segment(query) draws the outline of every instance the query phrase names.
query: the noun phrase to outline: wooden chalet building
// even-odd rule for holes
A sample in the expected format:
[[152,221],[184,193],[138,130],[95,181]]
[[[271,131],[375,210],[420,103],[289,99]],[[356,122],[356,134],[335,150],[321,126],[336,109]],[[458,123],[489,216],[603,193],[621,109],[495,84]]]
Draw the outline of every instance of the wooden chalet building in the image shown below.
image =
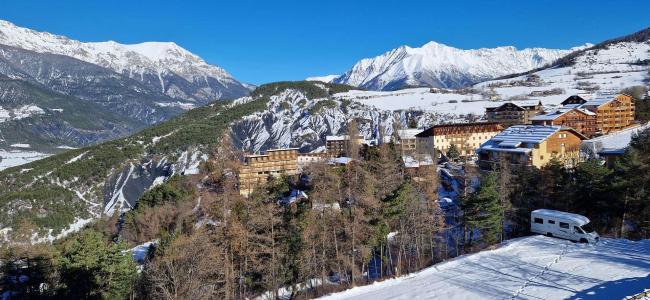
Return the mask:
[[545,114],[538,115],[530,119],[533,125],[555,125],[569,127],[574,129],[587,137],[593,137],[598,131],[596,124],[597,117],[595,113],[589,110],[581,108],[562,108],[555,111]]
[[486,115],[488,122],[496,122],[506,126],[521,124],[530,124],[530,119],[543,111],[543,107],[541,101],[536,104],[522,105],[511,102],[505,103],[497,107],[486,107]]
[[520,166],[532,166],[540,168],[547,164],[551,159],[556,158],[568,165],[576,164],[580,158],[580,148],[581,142],[587,138],[572,128],[557,126],[525,125],[515,125],[506,129],[486,142],[478,149],[479,159],[479,165],[482,169],[489,170],[498,169],[502,163],[509,163],[511,167]]
[[596,114],[596,126],[599,134],[606,134],[624,129],[634,124],[635,116],[635,107],[633,99],[630,95],[620,94],[618,96],[598,98],[583,103],[580,107],[591,111]]

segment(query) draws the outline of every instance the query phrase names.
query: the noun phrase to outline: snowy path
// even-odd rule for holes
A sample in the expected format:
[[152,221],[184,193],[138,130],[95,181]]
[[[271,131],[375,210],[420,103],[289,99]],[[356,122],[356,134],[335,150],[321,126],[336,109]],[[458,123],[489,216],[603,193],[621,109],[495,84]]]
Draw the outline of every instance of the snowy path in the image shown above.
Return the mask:
[[498,249],[461,257],[435,266],[413,275],[356,288],[325,297],[325,299],[460,299],[619,299],[642,292],[646,288],[650,287],[650,240],[635,242],[624,240],[605,239],[596,245],[576,244],[568,241],[540,236],[535,236],[513,240]]

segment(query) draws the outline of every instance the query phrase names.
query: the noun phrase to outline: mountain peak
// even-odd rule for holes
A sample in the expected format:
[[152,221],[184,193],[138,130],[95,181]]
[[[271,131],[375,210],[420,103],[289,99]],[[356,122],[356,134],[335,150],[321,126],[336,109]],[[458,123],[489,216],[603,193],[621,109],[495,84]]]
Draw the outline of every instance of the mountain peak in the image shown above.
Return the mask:
[[508,74],[522,72],[540,67],[557,59],[571,52],[570,50],[535,48],[519,50],[512,46],[466,50],[431,41],[418,48],[413,48],[406,46],[401,46],[376,57],[362,59],[343,75],[335,80],[336,83],[343,83],[373,90],[389,90],[398,89],[405,86],[427,86],[449,88],[457,88]]
[[[209,64],[199,57],[173,42],[145,42],[133,44],[122,44],[113,40],[102,42],[82,42],[65,37],[44,32],[40,32],[17,26],[10,22],[0,20],[0,44],[42,53],[49,53],[63,55],[104,67],[137,80],[151,82],[164,93],[175,98],[193,98],[202,101],[211,101],[224,97],[231,98],[241,96],[248,93],[248,89],[234,79],[230,74],[220,67]],[[175,76],[184,79],[188,83],[180,83],[170,77],[166,79],[163,75]],[[223,91],[227,87],[233,87],[234,93]],[[171,86],[175,83],[180,85]]]

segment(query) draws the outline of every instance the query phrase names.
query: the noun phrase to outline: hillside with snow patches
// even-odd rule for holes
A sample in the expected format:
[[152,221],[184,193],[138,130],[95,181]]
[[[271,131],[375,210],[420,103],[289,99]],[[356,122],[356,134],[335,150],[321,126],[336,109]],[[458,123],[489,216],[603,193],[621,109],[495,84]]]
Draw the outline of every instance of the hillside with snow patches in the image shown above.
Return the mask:
[[579,244],[564,240],[542,236],[533,236],[507,241],[496,249],[463,256],[433,266],[413,274],[347,290],[320,298],[329,300],[342,299],[371,299],[375,300],[390,299],[539,299],[597,299],[608,300],[621,299],[641,293],[650,287],[650,239],[636,242],[616,239],[604,239],[595,245],[587,244]]
[[[18,216],[30,216],[41,230],[33,236],[35,241],[51,239],[91,219],[131,209],[144,191],[176,174],[196,174],[201,162],[207,159],[212,147],[223,130],[229,130],[234,143],[243,150],[254,152],[280,147],[299,147],[303,151],[323,151],[325,135],[344,134],[350,115],[358,118],[361,132],[370,138],[381,126],[391,131],[393,122],[397,121],[406,124],[408,118],[415,118],[422,122],[428,122],[426,114],[408,115],[398,112],[383,111],[355,102],[333,99],[332,94],[350,87],[312,82],[270,84],[269,93],[258,93],[226,103],[217,103],[192,110],[174,119],[161,123],[129,137],[55,155],[34,162],[0,171],[0,185],[7,188],[0,190],[0,197],[6,200],[0,203],[0,235],[9,236]],[[24,199],[21,194],[34,192],[34,198]],[[54,224],[48,220],[58,220]]]
[[493,48],[486,48],[467,50],[460,49],[434,42],[430,42],[422,46],[414,48],[407,46],[396,48],[376,57],[362,59],[348,71],[332,82],[347,84],[370,90],[394,90],[410,86],[419,86],[449,88],[457,88],[506,75],[530,70],[544,66],[566,55],[579,48],[568,50],[536,48],[530,48],[519,50],[512,46]]
[[0,44],[37,52],[63,55],[101,66],[125,75],[157,90],[173,98],[194,102],[203,103],[224,98],[234,98],[242,96],[249,92],[249,88],[236,80],[227,72],[223,68],[209,64],[201,58],[172,42],[146,42],[128,45],[112,41],[102,42],[82,42],[58,35],[33,30],[17,26],[7,21],[0,20]]

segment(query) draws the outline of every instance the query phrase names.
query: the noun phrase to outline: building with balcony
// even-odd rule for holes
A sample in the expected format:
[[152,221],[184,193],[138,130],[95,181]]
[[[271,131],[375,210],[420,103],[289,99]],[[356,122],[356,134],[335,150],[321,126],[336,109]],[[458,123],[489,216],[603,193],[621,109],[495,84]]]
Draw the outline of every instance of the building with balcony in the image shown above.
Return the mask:
[[597,122],[597,117],[595,112],[582,108],[561,108],[546,114],[541,114],[531,118],[532,125],[542,125],[546,126],[555,125],[559,126],[570,127],[588,137],[594,136],[598,131],[596,124]]
[[349,142],[355,143],[359,146],[363,144],[368,143],[362,135],[352,138],[347,135],[342,135],[340,136],[326,136],[326,151],[329,157],[335,158],[343,156],[350,156],[347,152],[349,148]]
[[634,124],[635,116],[635,107],[633,99],[630,95],[621,94],[614,96],[606,96],[597,98],[587,101],[578,107],[594,112],[596,115],[596,127],[599,134],[607,134],[624,129]]
[[476,150],[482,144],[503,130],[503,126],[495,122],[481,122],[479,123],[465,123],[437,125],[421,132],[415,136],[419,141],[418,146],[421,151],[430,154],[434,152],[429,147],[446,155],[450,147],[453,145],[458,149],[461,157],[476,156]]
[[283,174],[292,175],[298,174],[298,148],[289,148],[287,149],[275,149],[267,150],[265,154],[249,155],[244,155],[244,165],[240,168],[239,177],[239,183],[240,193],[245,196],[249,196],[256,188],[265,184],[268,180],[270,176],[279,176]]
[[507,127],[507,126],[519,124],[531,124],[530,119],[538,114],[542,113],[543,109],[541,101],[537,103],[520,103],[516,104],[512,102],[505,103],[497,107],[486,107],[486,117],[489,122],[494,122],[499,123]]
[[482,169],[491,170],[498,169],[502,163],[508,163],[512,166],[532,166],[540,168],[555,158],[569,166],[578,162],[580,158],[580,148],[581,142],[587,138],[572,128],[557,126],[527,125],[513,125],[490,139],[486,142],[478,149],[479,161],[479,165]]

